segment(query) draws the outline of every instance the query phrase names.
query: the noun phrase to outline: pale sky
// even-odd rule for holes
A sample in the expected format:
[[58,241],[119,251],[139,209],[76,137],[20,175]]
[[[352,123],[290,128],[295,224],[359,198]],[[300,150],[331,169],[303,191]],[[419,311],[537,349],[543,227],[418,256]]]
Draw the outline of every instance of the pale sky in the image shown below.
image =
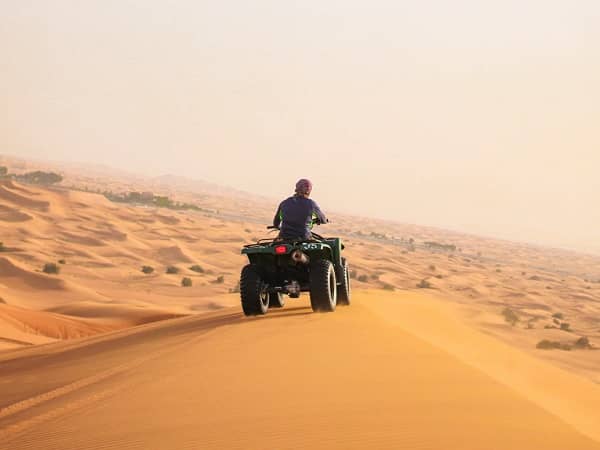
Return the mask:
[[211,181],[279,198],[290,193],[298,176],[310,177],[315,185],[314,196],[324,209],[392,219],[514,239],[600,251],[600,1],[535,0],[313,1],[264,1],[0,0],[0,153],[57,160],[102,163],[146,174],[172,173]]

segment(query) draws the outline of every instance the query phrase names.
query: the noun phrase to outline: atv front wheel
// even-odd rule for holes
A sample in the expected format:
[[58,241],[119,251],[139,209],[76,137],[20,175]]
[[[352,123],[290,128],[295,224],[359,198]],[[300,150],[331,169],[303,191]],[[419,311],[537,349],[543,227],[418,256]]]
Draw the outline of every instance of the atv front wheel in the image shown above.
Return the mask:
[[350,305],[351,301],[351,291],[349,271],[349,267],[347,262],[345,258],[342,258],[342,266],[340,272],[340,279],[341,283],[337,287],[337,304],[345,306]]
[[273,292],[269,294],[269,307],[272,308],[282,308],[285,304],[285,300],[283,294],[279,292]]
[[332,312],[336,309],[337,295],[336,277],[333,264],[327,260],[318,260],[311,266],[310,279],[310,300],[313,311]]
[[241,303],[243,311],[246,316],[257,315],[262,315],[266,314],[269,307],[269,294],[266,289],[266,286],[260,275],[256,266],[249,264],[242,269],[240,283],[240,291]]

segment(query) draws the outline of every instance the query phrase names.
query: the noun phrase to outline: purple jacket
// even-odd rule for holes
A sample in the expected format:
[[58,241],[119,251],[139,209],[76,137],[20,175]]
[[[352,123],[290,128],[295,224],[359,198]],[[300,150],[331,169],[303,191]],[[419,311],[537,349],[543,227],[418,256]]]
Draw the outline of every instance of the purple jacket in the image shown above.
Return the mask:
[[320,209],[316,202],[311,199],[301,196],[292,196],[281,202],[278,208],[273,221],[273,225],[280,228],[280,237],[284,239],[310,239],[314,218],[318,224],[328,223],[328,219]]

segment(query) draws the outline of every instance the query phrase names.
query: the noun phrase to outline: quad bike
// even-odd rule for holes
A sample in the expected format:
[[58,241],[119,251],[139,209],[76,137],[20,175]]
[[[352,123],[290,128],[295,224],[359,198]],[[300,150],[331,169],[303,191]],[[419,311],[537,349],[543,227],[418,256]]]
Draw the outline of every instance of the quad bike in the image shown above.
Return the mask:
[[[266,314],[269,308],[280,308],[284,306],[286,295],[292,298],[299,298],[302,292],[309,292],[312,310],[316,312],[334,312],[337,305],[350,305],[351,294],[349,268],[345,258],[341,256],[344,246],[340,238],[325,238],[313,232],[310,240],[299,240],[261,239],[257,243],[244,246],[241,253],[247,255],[249,262],[241,271],[240,285],[241,303],[245,316]],[[266,227],[272,230],[276,227]]]

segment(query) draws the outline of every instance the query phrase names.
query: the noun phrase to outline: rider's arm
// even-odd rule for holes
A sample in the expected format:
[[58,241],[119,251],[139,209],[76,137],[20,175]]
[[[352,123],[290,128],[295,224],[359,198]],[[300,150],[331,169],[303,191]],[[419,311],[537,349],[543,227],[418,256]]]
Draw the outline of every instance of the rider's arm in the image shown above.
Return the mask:
[[277,210],[273,220],[273,226],[277,227],[278,228],[280,227],[282,220],[282,211],[281,207],[282,205],[280,204]]
[[328,223],[328,220],[324,213],[321,210],[317,203],[314,200],[312,201],[313,205],[313,213],[316,215],[318,224],[324,224]]

